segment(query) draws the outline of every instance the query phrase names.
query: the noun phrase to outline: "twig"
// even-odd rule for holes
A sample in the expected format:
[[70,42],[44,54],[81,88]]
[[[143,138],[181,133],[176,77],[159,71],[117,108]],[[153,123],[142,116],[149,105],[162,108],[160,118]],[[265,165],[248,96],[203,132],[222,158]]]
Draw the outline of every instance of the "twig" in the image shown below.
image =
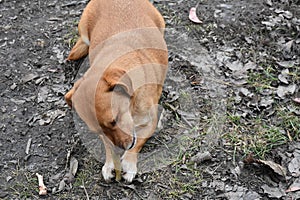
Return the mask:
[[289,137],[290,142],[294,141],[293,140],[292,136],[291,136],[289,131],[287,131],[288,139]]
[[111,153],[115,169],[115,178],[118,183],[120,181],[122,177],[121,176],[121,160],[119,155],[112,149],[111,148]]
[[65,171],[68,167],[68,165],[70,160],[71,154],[71,150],[67,150],[67,156],[66,161],[67,159],[65,166]]
[[165,105],[169,107],[173,112],[177,114],[177,111],[178,107],[174,107],[174,106],[166,102],[165,101]]
[[36,175],[38,179],[39,191],[39,195],[43,196],[46,195],[47,195],[47,189],[45,185],[44,184],[43,180],[43,176],[37,173],[36,174]]
[[89,196],[84,184],[84,181],[82,179],[82,186],[86,195],[86,199],[89,200]]
[[190,128],[194,128],[194,126],[182,115],[181,114],[181,118]]
[[182,115],[178,112],[178,107],[174,107],[174,106],[166,102],[165,105],[166,105],[178,116],[180,116],[183,121],[191,128],[195,127]]
[[29,153],[30,147],[31,146],[32,138],[29,138],[27,144],[25,152],[28,156]]

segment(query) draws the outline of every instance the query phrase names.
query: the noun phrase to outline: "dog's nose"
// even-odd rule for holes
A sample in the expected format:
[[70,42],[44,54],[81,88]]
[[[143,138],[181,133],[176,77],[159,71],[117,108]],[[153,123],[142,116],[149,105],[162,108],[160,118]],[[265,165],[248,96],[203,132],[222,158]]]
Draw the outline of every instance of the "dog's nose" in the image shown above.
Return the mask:
[[124,149],[129,150],[133,148],[134,148],[137,140],[137,137],[135,129],[133,131],[132,139],[132,143],[127,146],[128,147]]

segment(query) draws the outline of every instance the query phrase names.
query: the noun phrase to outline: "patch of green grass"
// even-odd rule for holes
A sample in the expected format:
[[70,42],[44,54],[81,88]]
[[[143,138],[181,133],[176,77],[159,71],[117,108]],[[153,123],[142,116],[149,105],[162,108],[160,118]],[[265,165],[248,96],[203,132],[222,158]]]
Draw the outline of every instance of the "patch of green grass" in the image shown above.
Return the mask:
[[181,168],[170,176],[169,178],[168,185],[169,190],[165,190],[164,193],[164,197],[170,199],[175,199],[179,198],[183,195],[185,194],[189,194],[193,195],[193,194],[197,193],[198,190],[200,190],[202,179],[201,172],[198,170],[188,166],[189,167],[183,168]]
[[82,158],[81,162],[83,166],[83,169],[79,170],[75,177],[74,187],[80,187],[84,184],[83,183],[88,186],[92,184],[94,182],[101,180],[101,171],[102,167],[98,161],[91,157],[88,157],[83,159]]
[[69,30],[67,34],[65,35],[64,36],[64,40],[65,44],[66,44],[70,47],[74,46],[78,39],[79,35],[78,36],[78,31],[77,26],[79,22],[78,20],[74,20],[72,24],[67,28]]
[[296,83],[298,82],[299,84],[300,78],[300,67],[298,66],[291,66],[289,69],[289,73],[287,73],[288,77],[289,75],[291,79],[291,82]]
[[[234,100],[230,99],[228,104],[227,111],[226,130],[224,136],[227,142],[227,145],[236,150],[245,156],[250,153],[254,154],[257,158],[264,158],[271,150],[280,145],[286,144],[290,141],[299,140],[300,130],[300,118],[295,111],[299,110],[292,102],[284,103],[279,100],[276,100],[271,109],[276,111],[270,115],[270,113],[263,110],[259,113],[253,113],[244,118],[234,114],[236,109],[239,105],[234,106]],[[251,89],[252,92],[257,93],[261,92],[266,89],[277,90],[272,86],[279,83],[278,76],[280,72],[274,65],[263,64],[260,69],[248,73],[248,85]],[[300,79],[300,70],[296,67],[290,69],[289,78],[290,83],[298,83]]]
[[187,136],[180,141],[185,141],[181,144],[183,148],[178,155],[177,162],[172,163],[172,168],[175,168],[174,173],[171,178],[169,184],[172,189],[167,194],[170,199],[178,198],[183,195],[187,193],[194,195],[200,188],[200,184],[202,181],[202,174],[198,167],[197,169],[194,164],[189,162],[191,158],[195,153],[199,152],[199,144],[202,138],[203,137],[189,137]]
[[251,120],[251,123],[245,123],[245,119],[242,124],[240,117],[233,116],[228,114],[228,124],[230,124],[230,128],[227,131],[223,136],[227,141],[227,145],[235,148],[241,152],[245,156],[251,153],[259,158],[264,158],[273,148],[286,143],[290,140],[289,139],[285,131],[282,131],[281,128],[273,125],[269,125],[266,121],[261,118]]
[[177,187],[175,189],[173,185],[173,190],[169,191],[168,193],[168,197],[171,199],[178,198],[182,195],[186,194],[187,193],[191,194],[195,194],[197,189],[199,189],[200,186],[198,185],[201,183],[201,179],[197,180],[193,180],[192,182],[181,182],[183,181],[179,178],[174,178],[174,179],[170,181]]
[[12,193],[20,199],[26,199],[31,198],[38,195],[38,182],[37,178],[34,174],[19,172],[17,172],[16,175],[14,182],[14,183],[11,187]]
[[189,33],[194,31],[197,32],[201,32],[202,31],[203,33],[204,29],[202,26],[201,26],[197,24],[191,24],[193,23],[189,24],[188,24],[184,26],[184,27],[187,33],[188,32]]
[[237,150],[245,156],[251,153],[260,158],[264,158],[270,151],[276,147],[281,145],[286,144],[291,141],[300,141],[300,118],[297,114],[299,111],[299,107],[290,102],[288,103],[280,103],[274,104],[273,108],[275,111],[274,115],[270,117],[261,115],[261,116],[252,117],[246,119],[228,112],[227,115],[227,128],[225,133],[223,136],[226,140],[228,145]]
[[277,113],[276,116],[278,120],[275,122],[277,126],[282,128],[286,133],[290,140],[296,140],[296,141],[300,140],[300,117],[294,112],[297,112],[297,108],[300,113],[299,108],[293,105],[285,106],[279,105],[277,109]]
[[228,119],[234,124],[236,125],[240,125],[241,117],[242,116],[234,115],[233,115],[229,113],[228,115]]
[[74,187],[78,187],[82,186],[82,183],[86,183],[90,180],[92,179],[90,177],[92,176],[89,171],[85,170],[83,170],[79,172],[76,176],[75,182],[74,183]]
[[190,94],[190,93],[187,92],[181,89],[180,92],[180,98],[182,98],[185,102],[185,100],[190,101],[192,100],[192,98]]
[[154,184],[158,181],[159,183],[163,182],[163,188],[158,196],[160,196],[166,199],[177,199],[184,196],[186,194],[193,195],[198,193],[201,187],[202,177],[202,173],[199,168],[194,165],[194,163],[189,163],[189,161],[193,155],[199,151],[199,143],[202,137],[196,137],[198,130],[191,129],[189,133],[185,134],[181,137],[177,139],[181,142],[177,146],[178,150],[177,155],[173,162],[169,166],[169,168],[163,169],[159,172],[155,170],[151,176],[151,180],[148,180],[150,184]]
[[247,155],[251,153],[255,155],[260,158],[264,158],[266,154],[270,152],[273,148],[286,143],[288,140],[287,136],[276,127],[265,126],[259,127],[256,133],[254,133],[253,137],[249,138],[250,143],[248,145],[246,149],[244,149],[245,154]]
[[172,10],[169,6],[160,4],[157,4],[156,6],[163,16],[165,18],[166,24],[171,24],[172,26],[172,27],[181,25],[183,23],[181,14],[177,12],[174,12],[174,10]]
[[262,66],[261,65],[262,69],[261,71],[253,71],[248,74],[249,75],[248,82],[249,85],[255,88],[256,91],[259,92],[263,90],[264,89],[269,89],[273,88],[271,84],[275,81],[278,81],[277,74],[276,76],[277,70],[272,66]]

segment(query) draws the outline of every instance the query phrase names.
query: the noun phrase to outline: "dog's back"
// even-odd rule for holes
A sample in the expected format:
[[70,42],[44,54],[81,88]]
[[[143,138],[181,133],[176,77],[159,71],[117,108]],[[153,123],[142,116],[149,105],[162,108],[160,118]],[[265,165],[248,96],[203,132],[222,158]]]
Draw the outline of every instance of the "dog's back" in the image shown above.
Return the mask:
[[113,35],[135,29],[147,28],[152,27],[159,28],[162,33],[165,26],[164,20],[160,13],[156,9],[148,0],[91,0],[85,9],[81,18],[79,25],[79,31],[81,38],[83,42],[79,43],[78,47],[74,47],[67,60],[76,60],[82,57],[86,56],[87,53],[92,51],[96,46],[112,36]]

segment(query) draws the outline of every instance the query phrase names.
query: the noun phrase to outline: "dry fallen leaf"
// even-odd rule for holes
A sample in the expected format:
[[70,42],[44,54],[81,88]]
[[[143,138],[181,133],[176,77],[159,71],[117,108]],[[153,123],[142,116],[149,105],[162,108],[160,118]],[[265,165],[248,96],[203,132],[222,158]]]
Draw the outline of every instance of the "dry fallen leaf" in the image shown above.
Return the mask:
[[192,162],[201,163],[205,161],[213,159],[212,158],[212,154],[211,156],[210,152],[201,152],[197,153],[195,156],[194,155],[191,159]]
[[78,168],[78,160],[76,158],[72,157],[71,156],[70,165],[70,172],[74,177],[76,175]]
[[300,168],[299,170],[300,162],[300,156],[297,155],[299,154],[295,154],[293,159],[292,159],[288,165],[288,169],[292,176],[295,177],[299,177],[300,175]]
[[290,188],[286,190],[287,194],[289,192],[295,192],[300,190],[300,183],[295,183],[297,184],[293,184],[289,187]]
[[294,99],[293,100],[293,101],[300,104],[300,98],[296,98]]
[[289,76],[289,69],[285,69],[280,72],[282,73],[278,75],[278,79],[283,83],[285,84],[289,84],[288,78]]
[[21,80],[23,84],[24,84],[30,81],[39,77],[39,75],[37,74],[28,74],[24,76]]
[[64,180],[61,180],[59,184],[58,190],[54,192],[57,193],[58,193],[64,190],[66,186],[66,184]]
[[284,193],[286,192],[281,189],[277,187],[271,187],[265,184],[262,186],[261,187],[264,191],[264,193],[269,194],[267,195],[271,198],[273,198],[279,199],[287,194]]
[[276,173],[281,176],[286,177],[287,171],[285,168],[278,164],[272,161],[267,161],[259,159],[255,159],[252,154],[249,154],[245,160],[244,159],[244,163],[249,164],[255,163],[262,164],[269,167]]
[[286,95],[290,94],[294,94],[296,90],[296,84],[290,84],[292,85],[284,86],[280,86],[282,85],[278,86],[278,87],[276,92],[278,96],[282,99],[284,99]]
[[202,22],[198,17],[196,13],[196,7],[192,7],[190,10],[189,15],[189,19],[195,23],[202,23]]
[[287,172],[285,168],[278,164],[272,161],[268,161],[260,160],[260,159],[256,161],[259,163],[261,163],[265,165],[270,167],[273,171],[279,175],[284,176],[282,177],[286,177]]

